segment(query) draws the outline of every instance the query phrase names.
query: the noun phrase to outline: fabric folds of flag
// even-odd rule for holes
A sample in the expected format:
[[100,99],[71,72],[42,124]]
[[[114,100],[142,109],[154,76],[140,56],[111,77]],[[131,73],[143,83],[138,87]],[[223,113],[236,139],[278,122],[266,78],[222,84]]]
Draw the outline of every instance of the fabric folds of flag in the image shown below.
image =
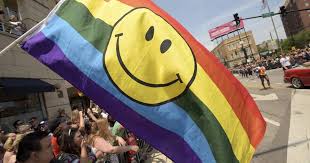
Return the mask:
[[80,90],[127,128],[159,150],[176,162],[217,162],[221,163],[250,162],[255,150],[264,135],[266,125],[255,103],[247,91],[238,81],[215,57],[190,35],[179,23],[149,0],[66,0],[60,2],[59,7],[55,13],[50,16],[42,28],[24,42],[22,48]]

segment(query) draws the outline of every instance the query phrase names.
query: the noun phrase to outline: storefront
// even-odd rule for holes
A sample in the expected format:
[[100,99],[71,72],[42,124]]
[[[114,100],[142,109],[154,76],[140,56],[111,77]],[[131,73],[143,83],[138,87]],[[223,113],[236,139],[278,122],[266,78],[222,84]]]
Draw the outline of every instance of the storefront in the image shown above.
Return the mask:
[[12,125],[16,120],[22,120],[26,122],[32,117],[36,117],[40,120],[47,118],[47,114],[43,92],[51,92],[55,91],[54,86],[43,81],[38,79],[33,79],[11,78],[0,78],[0,120],[1,128],[7,131],[15,130]]

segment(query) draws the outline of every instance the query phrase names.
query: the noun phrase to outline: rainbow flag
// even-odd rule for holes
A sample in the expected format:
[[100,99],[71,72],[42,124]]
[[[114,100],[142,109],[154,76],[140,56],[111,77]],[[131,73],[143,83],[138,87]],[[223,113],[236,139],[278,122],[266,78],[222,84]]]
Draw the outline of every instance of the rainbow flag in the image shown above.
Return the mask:
[[202,162],[219,163],[250,162],[255,150],[264,135],[266,125],[254,101],[247,91],[229,71],[183,27],[178,22],[149,0],[66,0],[59,3],[55,13],[51,15],[43,26],[23,43],[22,48],[34,57],[64,78],[89,97],[128,129],[176,162],[187,163]]

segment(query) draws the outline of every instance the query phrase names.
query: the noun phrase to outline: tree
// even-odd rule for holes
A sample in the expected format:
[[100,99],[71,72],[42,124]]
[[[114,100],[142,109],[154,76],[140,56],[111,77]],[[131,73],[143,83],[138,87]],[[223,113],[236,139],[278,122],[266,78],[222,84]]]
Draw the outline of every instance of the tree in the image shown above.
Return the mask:
[[293,46],[295,46],[297,48],[303,48],[308,45],[309,45],[310,41],[310,33],[309,29],[308,31],[304,30],[306,31],[302,31],[295,35],[294,35],[287,39],[282,42],[281,45],[284,51],[290,51]]
[[261,47],[263,46],[257,46],[259,54],[260,53],[262,53],[268,51],[268,47],[267,46]]

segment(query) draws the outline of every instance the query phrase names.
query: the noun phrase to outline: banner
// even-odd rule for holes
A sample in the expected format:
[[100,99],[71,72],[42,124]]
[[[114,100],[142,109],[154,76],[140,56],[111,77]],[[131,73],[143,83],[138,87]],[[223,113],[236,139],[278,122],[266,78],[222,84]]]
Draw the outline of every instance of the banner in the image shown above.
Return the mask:
[[209,31],[209,35],[211,39],[212,40],[213,40],[219,37],[226,35],[239,29],[245,28],[244,27],[244,21],[242,20],[240,20],[240,25],[238,27],[236,26],[234,21],[229,22],[217,27],[210,30]]

